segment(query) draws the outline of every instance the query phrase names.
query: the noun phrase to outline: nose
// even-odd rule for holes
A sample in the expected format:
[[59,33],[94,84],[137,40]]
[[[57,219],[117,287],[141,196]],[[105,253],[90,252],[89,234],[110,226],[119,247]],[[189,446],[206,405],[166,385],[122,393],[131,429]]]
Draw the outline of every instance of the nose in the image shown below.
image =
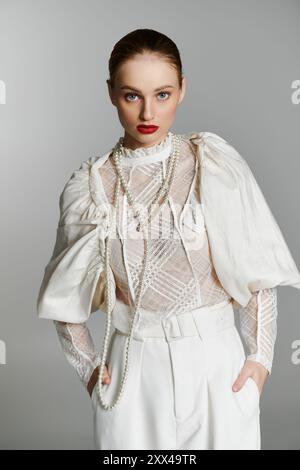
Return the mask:
[[153,110],[152,105],[150,100],[145,100],[141,110],[140,117],[140,118],[142,121],[146,121],[153,120]]

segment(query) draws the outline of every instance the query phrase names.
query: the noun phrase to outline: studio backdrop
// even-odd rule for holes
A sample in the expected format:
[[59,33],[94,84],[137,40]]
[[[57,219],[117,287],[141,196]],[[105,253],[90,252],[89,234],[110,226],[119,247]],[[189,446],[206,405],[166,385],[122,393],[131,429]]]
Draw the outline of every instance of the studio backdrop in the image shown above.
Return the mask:
[[[173,38],[180,50],[188,88],[171,131],[179,133],[207,131],[217,133],[233,144],[251,167],[280,226],[296,263],[300,267],[299,231],[300,117],[300,0],[237,0],[139,1],[63,0],[0,0],[0,82],[1,230],[0,407],[0,449],[94,449],[91,399],[63,354],[53,323],[37,317],[36,301],[45,266],[52,252],[59,213],[58,198],[66,181],[85,159],[105,154],[124,133],[109,98],[107,86],[109,53],[118,39],[135,28],[153,28]],[[300,449],[300,290],[278,287],[278,331],[272,373],[265,386],[261,400],[262,449]],[[89,325],[96,347],[100,350],[104,333],[105,317],[100,311],[90,317]]]

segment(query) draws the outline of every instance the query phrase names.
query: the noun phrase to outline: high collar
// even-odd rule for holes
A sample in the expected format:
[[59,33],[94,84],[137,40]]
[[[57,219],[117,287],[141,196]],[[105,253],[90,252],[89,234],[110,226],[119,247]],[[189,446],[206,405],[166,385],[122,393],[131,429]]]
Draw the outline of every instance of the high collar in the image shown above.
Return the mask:
[[127,147],[121,146],[121,149],[123,154],[123,158],[121,158],[121,166],[131,167],[141,165],[149,164],[164,160],[170,156],[172,149],[172,138],[174,134],[170,130],[167,135],[163,140],[158,143],[148,147],[139,147],[135,149],[131,149]]

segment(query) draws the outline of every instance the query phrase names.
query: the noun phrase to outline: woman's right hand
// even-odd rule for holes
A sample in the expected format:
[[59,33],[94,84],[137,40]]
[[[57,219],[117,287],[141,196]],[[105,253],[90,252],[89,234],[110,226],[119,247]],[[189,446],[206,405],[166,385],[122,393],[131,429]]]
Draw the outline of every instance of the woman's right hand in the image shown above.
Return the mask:
[[[94,370],[91,376],[87,386],[88,392],[90,396],[91,397],[94,387],[98,379],[100,371],[100,366],[97,366]],[[105,384],[109,384],[111,379],[110,378],[108,371],[107,365],[105,365],[104,370],[103,379],[102,383]]]

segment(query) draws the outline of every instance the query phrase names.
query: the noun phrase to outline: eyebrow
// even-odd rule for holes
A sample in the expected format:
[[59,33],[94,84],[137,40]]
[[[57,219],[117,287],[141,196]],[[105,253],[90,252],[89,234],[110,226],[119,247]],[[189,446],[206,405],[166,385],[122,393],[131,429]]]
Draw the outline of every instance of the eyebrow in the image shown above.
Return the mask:
[[[122,89],[128,89],[139,93],[143,93],[141,91],[132,87],[125,85],[120,88]],[[158,91],[162,89],[169,88],[175,88],[174,86],[170,85],[166,85],[155,89],[154,91]]]

